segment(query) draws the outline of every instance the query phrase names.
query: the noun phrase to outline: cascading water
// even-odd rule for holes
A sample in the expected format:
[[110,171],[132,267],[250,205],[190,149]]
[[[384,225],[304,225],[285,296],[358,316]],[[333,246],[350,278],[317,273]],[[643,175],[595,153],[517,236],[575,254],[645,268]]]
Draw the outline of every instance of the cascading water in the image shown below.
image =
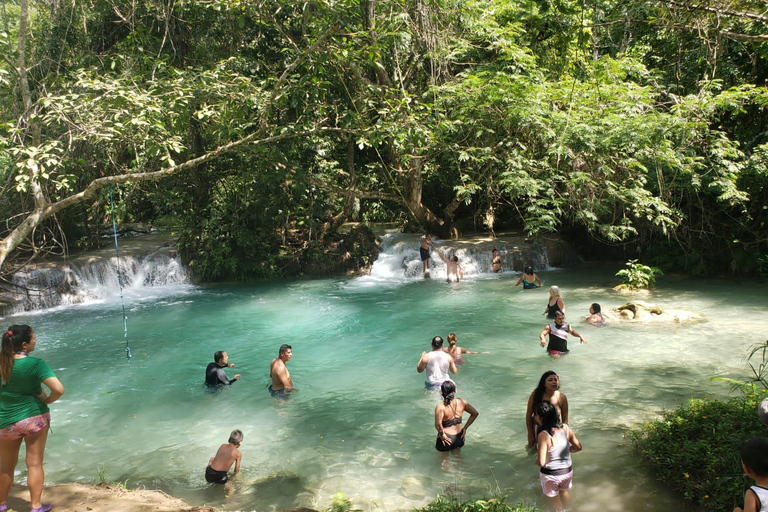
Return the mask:
[[13,305],[6,309],[5,314],[112,299],[120,296],[120,282],[118,276],[122,278],[124,290],[129,293],[140,293],[145,289],[170,288],[190,283],[188,273],[178,257],[163,251],[157,251],[151,254],[141,256],[131,255],[122,255],[119,259],[114,256],[107,258],[79,258],[77,261],[19,272],[13,275],[11,295],[15,298]]
[[[440,259],[437,249],[441,250],[447,259],[456,255],[466,277],[477,276],[490,273],[492,250],[497,249],[504,262],[503,271],[521,271],[528,265],[539,271],[578,261],[577,257],[564,242],[557,240],[545,240],[534,243],[524,237],[516,236],[504,236],[493,239],[489,238],[474,238],[467,240],[441,240],[433,237],[433,248],[431,252],[430,274],[432,278],[446,279],[446,264]],[[423,268],[419,252],[421,236],[413,234],[387,234],[381,237],[381,252],[372,267],[370,277],[379,280],[401,280],[421,278]]]

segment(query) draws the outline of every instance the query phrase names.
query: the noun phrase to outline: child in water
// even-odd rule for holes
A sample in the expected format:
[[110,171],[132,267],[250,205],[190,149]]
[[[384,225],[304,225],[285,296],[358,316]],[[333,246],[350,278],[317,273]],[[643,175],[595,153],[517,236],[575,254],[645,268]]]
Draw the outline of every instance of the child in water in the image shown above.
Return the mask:
[[740,456],[744,472],[750,478],[754,480],[756,485],[750,487],[746,492],[744,498],[744,508],[736,507],[733,512],[764,512],[768,511],[768,440],[761,438],[754,438],[744,442],[740,448]]
[[242,456],[239,448],[243,441],[243,434],[240,430],[236,429],[231,433],[227,444],[222,444],[217,451],[216,455],[209,459],[209,464],[206,469],[205,474],[206,482],[226,485],[228,495],[232,493],[233,489],[229,480],[228,472],[234,462],[235,464],[235,469],[232,475],[233,477],[239,472]]
[[462,364],[466,361],[462,358],[462,354],[487,354],[491,353],[486,351],[487,352],[470,351],[466,348],[457,346],[457,337],[455,333],[450,333],[448,336],[449,347],[442,349],[447,353],[453,357],[455,364]]

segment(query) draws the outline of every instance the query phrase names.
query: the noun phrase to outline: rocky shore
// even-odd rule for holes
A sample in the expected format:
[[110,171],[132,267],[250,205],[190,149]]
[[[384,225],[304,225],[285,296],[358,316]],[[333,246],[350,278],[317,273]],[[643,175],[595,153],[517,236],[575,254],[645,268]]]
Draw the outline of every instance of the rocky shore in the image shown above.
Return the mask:
[[[127,490],[123,488],[101,485],[97,486],[74,483],[50,486],[44,487],[43,502],[52,504],[54,512],[98,512],[102,511],[117,512],[219,512],[217,508],[206,506],[191,506],[182,500],[170,496],[162,491],[154,490]],[[14,485],[7,501],[9,512],[21,512],[29,509],[29,494],[27,488],[22,485]],[[296,508],[282,511],[283,512],[319,512],[313,509],[303,508]]]

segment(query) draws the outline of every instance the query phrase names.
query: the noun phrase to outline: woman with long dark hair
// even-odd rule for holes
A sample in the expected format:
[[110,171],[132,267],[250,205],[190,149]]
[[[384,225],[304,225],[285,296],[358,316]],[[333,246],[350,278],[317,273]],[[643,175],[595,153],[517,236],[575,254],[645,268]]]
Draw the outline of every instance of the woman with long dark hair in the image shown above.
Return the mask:
[[[44,481],[43,461],[45,446],[50,424],[49,405],[59,399],[64,394],[64,388],[49,366],[42,360],[28,355],[36,348],[35,332],[27,325],[12,325],[3,333],[0,351],[0,378],[2,382],[0,389],[0,512],[7,510],[6,500],[12,484],[22,440],[26,446],[27,481],[31,500],[31,512],[48,512],[52,506],[40,503]],[[48,393],[43,389],[42,384],[48,388]]]
[[[455,396],[456,386],[452,381],[444,381],[440,387],[440,391],[443,401],[435,406],[435,427],[438,433],[435,448],[441,452],[455,451],[457,455],[459,449],[464,446],[466,431],[479,415],[478,411],[465,400]],[[466,424],[462,427],[462,416],[465,411],[471,414]]]
[[528,401],[526,415],[526,425],[527,429],[528,445],[531,446],[535,445],[538,430],[534,420],[534,414],[538,405],[545,401],[553,404],[559,412],[564,423],[568,423],[568,404],[567,397],[559,391],[560,383],[559,377],[555,372],[550,370],[544,373],[541,377],[537,387],[531,394]]
[[570,499],[570,490],[572,486],[573,471],[570,453],[571,454],[582,450],[582,446],[569,426],[562,422],[555,406],[548,402],[541,402],[535,412],[535,418],[541,428],[537,438],[537,463],[540,467],[540,481],[543,493],[550,498],[557,512],[564,511]]

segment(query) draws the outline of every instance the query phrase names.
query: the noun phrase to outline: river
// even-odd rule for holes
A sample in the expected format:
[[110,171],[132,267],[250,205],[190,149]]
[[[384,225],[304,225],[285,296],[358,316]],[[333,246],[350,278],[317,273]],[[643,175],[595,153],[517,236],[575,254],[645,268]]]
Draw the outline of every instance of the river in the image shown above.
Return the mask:
[[[570,424],[585,448],[574,456],[574,506],[581,511],[666,511],[682,509],[682,501],[654,480],[631,451],[625,431],[692,397],[727,397],[728,385],[708,380],[714,376],[745,377],[744,354],[768,328],[766,285],[747,280],[659,278],[658,288],[640,299],[671,309],[697,312],[706,322],[658,325],[611,322],[600,328],[582,323],[591,302],[600,302],[605,310],[631,298],[612,290],[618,266],[586,264],[537,271],[547,287],[555,283],[562,289],[568,321],[588,339],[588,346],[571,341],[571,354],[559,360],[550,359],[537,341],[543,327],[547,288],[527,291],[512,287],[520,274],[475,272],[458,285],[435,278],[426,281],[395,264],[374,270],[373,276],[206,286],[179,284],[127,291],[128,339],[133,358],[127,362],[120,300],[116,297],[3,318],[4,324],[29,323],[39,336],[35,355],[48,361],[66,387],[66,395],[52,407],[53,423],[45,463],[46,483],[105,480],[160,489],[197,505],[210,504],[227,510],[252,509],[263,511],[297,506],[326,507],[335,493],[342,491],[362,510],[411,510],[440,494],[453,493],[475,499],[494,493],[508,494],[509,501],[545,504],[532,455],[526,451],[525,407],[527,399],[544,370],[557,370],[570,403]],[[480,411],[461,455],[443,466],[434,447],[433,409],[439,397],[424,390],[424,374],[416,373],[416,363],[434,335],[444,336],[456,331],[461,346],[492,353],[467,356],[456,377],[458,393]],[[234,495],[225,499],[222,488],[205,484],[203,468],[235,427],[244,431],[243,464]],[[267,390],[269,365],[283,342],[292,345],[294,357],[287,365],[299,390],[286,404],[273,400]],[[218,393],[208,394],[202,384],[204,371],[216,350],[226,350],[242,380]],[[25,471],[22,462],[17,469],[17,481]]]

